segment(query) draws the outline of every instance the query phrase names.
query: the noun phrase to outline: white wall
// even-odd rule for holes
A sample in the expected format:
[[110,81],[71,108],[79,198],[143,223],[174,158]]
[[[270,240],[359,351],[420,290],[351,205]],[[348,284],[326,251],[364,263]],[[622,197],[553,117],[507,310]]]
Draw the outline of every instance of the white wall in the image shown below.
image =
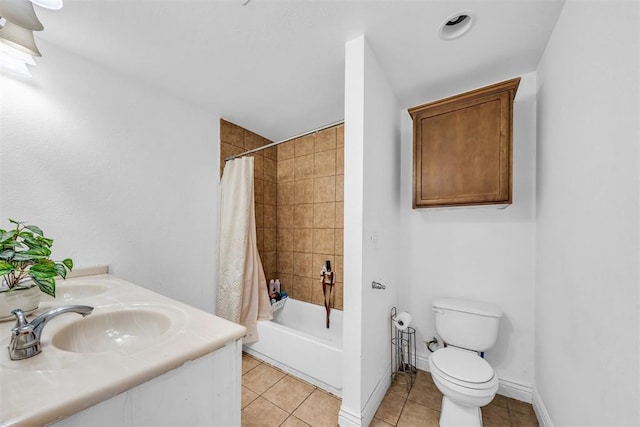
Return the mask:
[[[369,425],[390,383],[390,310],[397,302],[402,284],[399,279],[399,209],[400,161],[399,108],[394,94],[374,54],[363,36],[346,43],[345,100],[345,165],[345,216],[345,283],[350,283],[345,288],[343,389],[340,425]],[[373,290],[370,284],[375,280],[385,285],[387,290]]]
[[[497,304],[504,312],[496,345],[486,353],[487,360],[493,365],[501,380],[500,393],[524,400],[530,399],[533,382],[534,270],[535,199],[536,91],[535,72],[523,75],[515,99],[513,133],[513,204],[503,211],[492,207],[433,209],[412,209],[412,121],[405,108],[402,113],[402,187],[401,191],[403,280],[405,287],[400,296],[400,308],[411,313],[417,333],[417,348],[420,369],[427,369],[428,352],[422,340],[429,340],[436,334],[431,303],[434,297],[445,296],[475,299]],[[514,76],[503,76],[485,84],[496,83]],[[465,86],[455,93],[461,93],[474,88]],[[426,93],[424,102],[434,101]]]
[[639,320],[639,159],[639,94],[640,14],[638,2],[619,1],[603,2],[567,1],[538,68],[538,211],[536,251],[536,355],[535,359],[536,389],[549,421],[555,425],[640,425]]
[[54,240],[54,257],[73,257],[77,266],[108,264],[113,274],[210,312],[214,308],[217,176],[218,172],[218,119],[175,98],[166,97],[162,91],[128,79],[45,42],[39,42],[44,55],[30,80],[20,80],[0,74],[0,225],[8,226],[7,217],[39,224]]

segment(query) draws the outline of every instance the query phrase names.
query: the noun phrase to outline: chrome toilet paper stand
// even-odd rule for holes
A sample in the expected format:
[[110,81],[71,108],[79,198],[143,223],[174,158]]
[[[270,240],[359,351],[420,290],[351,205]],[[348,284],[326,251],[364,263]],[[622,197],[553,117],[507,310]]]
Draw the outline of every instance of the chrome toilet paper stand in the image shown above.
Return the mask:
[[417,371],[417,359],[416,350],[415,329],[411,327],[401,330],[396,327],[395,321],[398,314],[397,307],[391,309],[390,323],[391,327],[391,381],[397,381],[398,383],[406,386],[407,392],[409,392],[415,382]]

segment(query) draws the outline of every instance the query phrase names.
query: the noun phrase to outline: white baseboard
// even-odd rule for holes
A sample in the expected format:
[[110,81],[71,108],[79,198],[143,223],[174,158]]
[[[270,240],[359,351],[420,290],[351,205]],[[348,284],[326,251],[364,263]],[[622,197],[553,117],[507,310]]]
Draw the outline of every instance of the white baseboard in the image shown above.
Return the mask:
[[377,410],[385,396],[391,384],[391,371],[389,366],[385,371],[383,375],[378,381],[375,387],[360,414],[355,413],[353,410],[346,408],[342,405],[340,410],[338,419],[340,427],[358,427],[370,425],[374,417]]
[[553,427],[553,424],[551,420],[550,416],[543,401],[536,388],[534,386],[533,391],[533,397],[532,402],[534,411],[541,427]]

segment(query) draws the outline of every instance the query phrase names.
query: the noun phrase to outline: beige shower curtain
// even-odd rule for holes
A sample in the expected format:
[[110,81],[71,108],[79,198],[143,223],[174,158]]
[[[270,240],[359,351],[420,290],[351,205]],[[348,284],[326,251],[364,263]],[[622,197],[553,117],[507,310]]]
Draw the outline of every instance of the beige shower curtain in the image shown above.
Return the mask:
[[252,156],[227,161],[220,184],[218,244],[218,283],[216,301],[216,315],[245,326],[248,331],[242,343],[250,343],[258,340],[257,320],[272,320],[272,313],[265,276],[257,247],[253,180],[254,160]]

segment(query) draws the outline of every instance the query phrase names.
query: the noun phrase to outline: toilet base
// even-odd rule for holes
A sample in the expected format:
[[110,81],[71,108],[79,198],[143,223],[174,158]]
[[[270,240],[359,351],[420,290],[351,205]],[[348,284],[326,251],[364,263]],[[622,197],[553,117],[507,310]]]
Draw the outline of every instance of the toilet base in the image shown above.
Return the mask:
[[481,427],[483,424],[481,411],[480,407],[475,407],[458,404],[447,397],[448,396],[443,396],[441,411],[439,422],[440,427],[452,427],[456,426],[465,427]]

